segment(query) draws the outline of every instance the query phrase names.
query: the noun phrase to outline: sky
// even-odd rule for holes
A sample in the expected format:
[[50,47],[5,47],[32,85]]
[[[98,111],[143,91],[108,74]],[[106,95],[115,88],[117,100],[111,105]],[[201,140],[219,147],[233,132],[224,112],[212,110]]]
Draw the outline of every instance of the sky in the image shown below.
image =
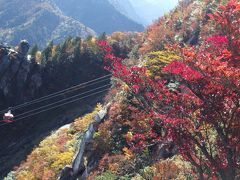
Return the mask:
[[140,18],[144,20],[146,26],[152,22],[157,19],[161,16],[168,12],[172,9],[178,4],[178,0],[130,0],[130,1],[138,14],[140,17]]

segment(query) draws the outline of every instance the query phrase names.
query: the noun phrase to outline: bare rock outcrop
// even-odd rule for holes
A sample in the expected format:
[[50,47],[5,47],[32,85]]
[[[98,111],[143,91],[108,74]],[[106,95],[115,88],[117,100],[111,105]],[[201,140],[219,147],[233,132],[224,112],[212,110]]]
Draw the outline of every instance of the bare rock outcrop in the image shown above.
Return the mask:
[[97,129],[99,125],[104,119],[104,118],[107,114],[107,112],[109,105],[106,105],[102,110],[97,113],[97,114],[93,119],[93,123],[90,124],[87,130],[84,134],[80,144],[79,150],[76,155],[71,166],[67,166],[63,169],[59,178],[59,180],[78,180],[76,179],[82,180],[86,179],[89,174],[93,168],[94,168],[97,163],[96,161],[97,161],[94,157],[94,155],[95,149],[92,148],[93,136]]
[[1,102],[0,107],[5,108],[4,106],[12,104],[21,103],[34,97],[41,86],[42,85],[41,70],[40,66],[36,63],[28,58],[27,55],[30,45],[26,40],[22,40],[19,44],[15,49],[1,45],[0,48],[0,98]]

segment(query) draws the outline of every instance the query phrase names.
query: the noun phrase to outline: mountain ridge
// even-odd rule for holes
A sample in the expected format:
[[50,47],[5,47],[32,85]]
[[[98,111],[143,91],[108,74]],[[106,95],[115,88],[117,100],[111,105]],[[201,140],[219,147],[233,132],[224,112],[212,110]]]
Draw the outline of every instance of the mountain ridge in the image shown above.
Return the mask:
[[109,1],[115,8],[116,9],[125,16],[126,16],[132,20],[133,20],[138,23],[142,25],[144,24],[144,22],[140,17],[136,11],[132,4],[129,0],[109,0]]
[[78,36],[84,38],[105,32],[109,34],[115,31],[142,31],[144,30],[143,26],[130,19],[129,17],[125,16],[118,10],[107,0],[83,0],[79,1],[73,0],[66,1],[56,0],[27,0],[23,2],[19,0],[8,1],[4,0],[0,0],[0,41],[15,46],[23,39],[27,39],[30,44],[37,44],[41,48],[45,47],[52,40],[55,44],[61,42],[69,36]]
[[119,11],[119,9],[116,9],[111,2],[113,2],[114,1],[104,0],[70,0],[66,2],[67,1],[61,0],[53,0],[53,1],[60,9],[65,14],[81,22],[87,26],[94,30],[99,34],[105,32],[109,34],[116,31],[143,31],[144,27],[131,19]]
[[[66,16],[49,1],[42,1],[38,0],[37,2],[32,0],[28,0],[23,3],[19,0],[15,0],[11,2],[7,2],[1,1],[1,3],[5,5],[0,7],[0,15],[1,13],[0,22],[3,25],[0,29],[0,41],[8,43],[12,45],[16,45],[19,41],[23,39],[27,39],[32,45],[37,43],[40,47],[44,47],[49,41],[53,40],[57,42],[64,40],[68,36],[80,36],[85,38],[90,35],[95,35],[95,32],[81,23],[71,18]],[[31,9],[28,7],[31,6]]]

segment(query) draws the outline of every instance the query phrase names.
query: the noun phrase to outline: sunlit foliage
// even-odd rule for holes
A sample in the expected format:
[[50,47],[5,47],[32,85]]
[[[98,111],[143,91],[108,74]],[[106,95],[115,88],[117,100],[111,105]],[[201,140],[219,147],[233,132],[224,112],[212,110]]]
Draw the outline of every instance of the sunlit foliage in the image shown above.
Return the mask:
[[38,179],[49,180],[56,180],[59,175],[61,171],[66,165],[70,165],[76,152],[78,148],[77,146],[79,143],[77,139],[81,136],[83,132],[85,132],[88,126],[92,121],[93,118],[96,114],[101,108],[101,105],[99,104],[92,113],[86,115],[75,120],[75,122],[68,128],[61,129],[51,135],[41,142],[39,146],[35,148],[29,156],[28,156],[26,161],[21,163],[21,165],[17,168],[15,172],[12,173],[16,179],[21,180],[27,180],[25,179],[34,180]]
[[126,138],[129,145],[136,153],[152,144],[164,141],[172,141],[178,146],[178,150],[181,155],[195,167],[200,179],[203,179],[206,174],[210,178],[234,179],[239,174],[239,155],[240,151],[238,142],[240,138],[239,129],[239,122],[240,112],[239,101],[240,97],[239,90],[239,78],[240,42],[239,30],[240,8],[239,2],[232,0],[225,5],[221,5],[215,13],[211,13],[207,15],[215,26],[215,35],[208,38],[196,47],[189,47],[175,46],[179,52],[180,60],[174,60],[160,70],[168,75],[166,78],[156,80],[146,74],[148,69],[142,66],[135,66],[129,67],[124,64],[124,60],[114,56],[114,55],[106,42],[98,42],[105,53],[105,59],[108,64],[108,68],[114,76],[118,78],[128,86],[129,99],[129,108],[132,112],[129,117],[134,117],[130,123],[133,124]]

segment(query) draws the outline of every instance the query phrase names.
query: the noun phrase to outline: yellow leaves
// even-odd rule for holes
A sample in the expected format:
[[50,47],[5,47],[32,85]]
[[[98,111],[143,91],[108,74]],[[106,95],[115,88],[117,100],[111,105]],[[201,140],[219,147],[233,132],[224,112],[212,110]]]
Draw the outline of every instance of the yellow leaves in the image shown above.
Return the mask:
[[146,66],[148,70],[146,75],[149,76],[155,77],[157,76],[161,76],[162,74],[161,69],[167,64],[168,64],[174,60],[178,60],[182,59],[177,55],[177,53],[171,50],[166,50],[164,51],[160,51],[152,52],[147,55],[147,59],[145,66]]
[[38,63],[42,62],[41,61],[42,56],[40,51],[38,51],[35,56],[36,62]]
[[28,157],[26,162],[22,164],[18,170],[16,172],[16,177],[24,179],[48,179],[48,180],[52,179],[55,180],[58,175],[60,171],[64,166],[69,164],[71,161],[74,155],[74,150],[73,145],[69,146],[66,146],[67,142],[70,138],[65,130],[63,130],[50,136],[40,143],[39,147],[34,150],[33,151]]
[[81,132],[85,132],[83,131],[87,130],[88,126],[89,126],[93,119],[93,118],[102,107],[102,105],[101,104],[97,104],[97,106],[94,110],[93,112],[88,114],[83,117],[76,119],[71,128],[75,130],[73,131]]
[[126,135],[126,138],[130,140],[134,137],[133,136],[132,132],[128,132]]
[[122,87],[123,90],[127,92],[129,91],[129,86],[126,84],[125,83]]
[[94,44],[96,44],[97,39],[94,37],[91,39],[91,42]]
[[92,121],[93,118],[102,107],[99,103],[92,113],[88,114],[81,118],[78,118],[74,123],[72,127],[70,127],[74,130],[68,129],[61,129],[45,139],[40,143],[38,147],[34,149],[30,155],[27,158],[26,162],[23,162],[19,168],[14,173],[17,180],[55,180],[59,174],[62,169],[67,165],[71,164],[72,159],[75,153],[75,148],[77,141],[76,141],[79,132],[84,132],[88,126]]
[[126,158],[127,160],[128,158],[128,160],[133,158],[134,156],[133,152],[129,149],[126,147],[124,147],[123,150],[124,154]]
[[153,75],[152,74],[150,70],[147,70],[145,74],[148,78],[149,77]]
[[26,170],[23,171],[16,176],[16,179],[19,180],[36,180],[36,179],[32,173],[28,171],[24,171]]
[[58,170],[59,170],[63,169],[66,165],[70,164],[72,160],[73,155],[74,157],[74,152],[72,151],[67,152],[61,153],[56,155],[54,163],[51,166],[51,168]]
[[89,125],[92,121],[93,115],[89,114],[87,115],[82,118],[77,119],[74,123],[73,125],[75,130],[79,132],[84,132],[86,129],[87,131],[87,129]]

